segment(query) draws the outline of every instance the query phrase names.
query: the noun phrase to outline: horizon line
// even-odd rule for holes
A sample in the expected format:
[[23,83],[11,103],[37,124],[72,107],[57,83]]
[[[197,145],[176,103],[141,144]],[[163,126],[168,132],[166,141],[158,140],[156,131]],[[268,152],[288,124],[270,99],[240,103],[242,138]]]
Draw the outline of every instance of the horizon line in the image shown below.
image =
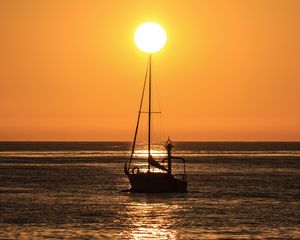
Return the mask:
[[[260,142],[264,143],[268,142],[273,143],[271,142],[278,143],[285,143],[287,142],[300,143],[300,140],[206,140],[208,141],[202,140],[171,140],[174,142],[201,142],[205,143],[212,142],[233,142],[231,143],[240,142],[250,142],[248,143],[255,142]],[[132,140],[0,140],[0,143],[7,142],[132,142]]]

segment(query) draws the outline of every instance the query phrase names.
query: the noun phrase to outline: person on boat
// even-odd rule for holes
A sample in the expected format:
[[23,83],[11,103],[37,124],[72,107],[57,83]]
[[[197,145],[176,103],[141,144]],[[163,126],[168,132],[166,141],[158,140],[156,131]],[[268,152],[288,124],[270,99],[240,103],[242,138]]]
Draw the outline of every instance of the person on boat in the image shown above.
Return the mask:
[[168,136],[168,141],[167,139],[165,147],[168,151],[168,154],[170,150],[170,154],[171,156],[171,151],[174,146],[174,145]]

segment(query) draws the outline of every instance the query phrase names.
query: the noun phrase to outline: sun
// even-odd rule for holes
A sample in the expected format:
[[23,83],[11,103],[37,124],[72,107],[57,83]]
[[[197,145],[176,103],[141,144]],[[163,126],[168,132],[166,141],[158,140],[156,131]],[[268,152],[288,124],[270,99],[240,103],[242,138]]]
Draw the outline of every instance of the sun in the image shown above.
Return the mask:
[[139,49],[145,52],[149,53],[153,53],[158,51],[162,48],[163,48],[166,42],[167,38],[165,30],[158,23],[152,22],[146,22],[138,27],[135,33],[134,38],[136,44]]

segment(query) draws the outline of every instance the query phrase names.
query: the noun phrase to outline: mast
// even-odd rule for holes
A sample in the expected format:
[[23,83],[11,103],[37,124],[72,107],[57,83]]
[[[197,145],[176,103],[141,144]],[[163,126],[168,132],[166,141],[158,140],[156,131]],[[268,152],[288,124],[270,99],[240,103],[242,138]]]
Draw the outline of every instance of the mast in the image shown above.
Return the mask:
[[[150,53],[149,58],[149,102],[148,117],[148,160],[150,157],[151,151],[151,87],[152,69],[152,56]],[[148,172],[150,172],[150,166],[149,159],[148,162]]]

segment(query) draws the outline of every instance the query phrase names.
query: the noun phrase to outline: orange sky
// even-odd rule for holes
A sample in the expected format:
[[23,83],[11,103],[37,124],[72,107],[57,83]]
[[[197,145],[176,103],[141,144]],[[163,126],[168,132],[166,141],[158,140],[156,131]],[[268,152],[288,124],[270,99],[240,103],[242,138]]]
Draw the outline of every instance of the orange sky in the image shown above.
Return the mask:
[[0,140],[131,140],[133,135],[144,73],[147,61],[147,55],[139,51],[134,44],[133,35],[138,25],[146,21],[157,21],[166,29],[168,37],[168,41],[164,49],[153,56],[153,81],[157,82],[170,137],[175,140],[227,141],[300,140],[300,1],[285,0],[213,1],[141,1],[87,1],[66,0],[62,1],[45,0],[41,1],[13,0],[2,0],[0,4],[0,27],[1,31],[0,46]]

